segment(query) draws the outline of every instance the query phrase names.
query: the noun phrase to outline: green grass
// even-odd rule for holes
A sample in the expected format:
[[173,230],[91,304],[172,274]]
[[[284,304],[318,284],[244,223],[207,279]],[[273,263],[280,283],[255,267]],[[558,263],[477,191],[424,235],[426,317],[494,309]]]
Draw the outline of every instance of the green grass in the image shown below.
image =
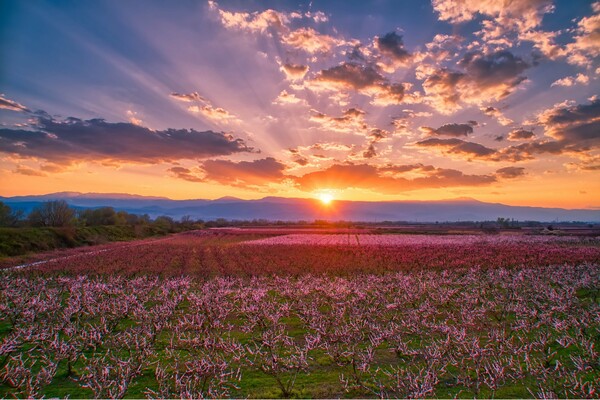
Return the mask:
[[[321,349],[309,351],[310,359],[307,371],[298,373],[291,398],[365,398],[376,396],[366,390],[352,389],[346,392],[340,382],[340,373],[348,377],[352,374],[350,365],[339,366]],[[231,396],[237,398],[280,398],[282,394],[274,378],[253,366],[243,365],[241,372],[241,381],[237,383],[239,388],[232,391]],[[157,391],[158,387],[154,374],[156,363],[167,360],[166,350],[172,331],[165,329],[158,336],[154,345],[156,358],[151,360],[141,376],[134,379],[126,394],[126,398],[144,398],[148,389]],[[68,377],[66,362],[62,362],[54,379],[43,391],[45,397],[91,398],[92,391],[81,387],[76,380],[85,363],[81,360],[74,365],[74,374]],[[528,377],[502,385],[495,393],[483,387],[476,397],[491,398],[528,398],[532,396],[528,389],[536,392],[536,381]],[[519,317],[513,312],[505,312],[500,308],[484,315],[481,325],[470,328],[474,336],[479,336],[483,347],[487,340],[486,334],[489,328],[503,326],[509,331],[512,323]],[[390,342],[377,348],[373,366],[384,368],[407,366],[418,369],[424,361],[419,358],[397,357],[390,347]],[[435,398],[473,398],[474,392],[469,388],[458,385],[448,378],[436,387]],[[82,228],[73,238],[78,244],[83,238],[110,233],[113,240],[128,240],[129,233],[125,230],[103,228],[124,228],[120,227]],[[228,247],[242,240],[247,240],[247,236],[211,238],[206,245],[214,246],[210,256],[216,263],[219,257],[226,256]],[[300,341],[309,331],[297,314],[293,313],[280,321],[286,325],[286,334]],[[243,322],[239,315],[233,314],[226,321],[235,327],[226,333],[242,345],[250,344],[257,332],[245,333],[237,329]],[[574,294],[580,307],[585,308],[597,305],[599,300],[598,287],[577,288]],[[549,347],[557,353],[552,362],[570,363],[569,356],[579,354],[575,347],[563,348],[554,343]],[[406,333],[404,339],[410,342],[410,349],[421,349],[437,336]],[[439,305],[440,314],[435,317],[451,321],[456,300],[455,295],[448,303]],[[138,323],[129,316],[119,319],[112,335],[134,327]],[[178,305],[172,318],[192,312],[190,301],[186,299]],[[276,303],[288,301],[276,290],[270,290],[267,295],[270,300]],[[0,339],[5,338],[12,328],[6,320],[0,320]],[[30,239],[39,235],[55,235],[55,229],[39,230],[28,233]],[[15,391],[0,383],[0,398],[13,396]],[[490,292],[482,292],[482,298],[505,293],[496,288],[489,288]],[[327,313],[333,309],[332,303],[320,304],[319,311]],[[83,354],[88,357],[100,354],[106,349],[98,348],[95,352],[90,350]],[[582,376],[590,382],[599,369],[595,366],[588,375]],[[144,304],[148,310],[158,304],[153,298]],[[414,307],[429,299],[427,295],[414,300]],[[597,347],[600,343],[596,330],[589,334],[595,341]],[[540,332],[551,328],[541,327]],[[402,310],[390,311],[400,314]],[[5,230],[0,230],[0,234],[6,234]],[[455,289],[466,289],[457,285]],[[539,331],[534,331],[531,339]],[[543,357],[536,353],[533,357]]]
[[91,227],[66,227],[62,228],[40,227],[0,228],[0,258],[9,257],[67,248],[108,243],[118,241],[128,241],[163,234],[150,226],[93,226]]

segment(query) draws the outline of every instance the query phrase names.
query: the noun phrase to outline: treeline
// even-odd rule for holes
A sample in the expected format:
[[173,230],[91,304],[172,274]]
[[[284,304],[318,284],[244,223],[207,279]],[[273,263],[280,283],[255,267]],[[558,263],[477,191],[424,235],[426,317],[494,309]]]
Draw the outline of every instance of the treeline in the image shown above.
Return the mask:
[[189,216],[177,221],[168,216],[160,216],[153,219],[146,215],[138,215],[116,210],[111,207],[103,207],[92,209],[75,209],[63,200],[43,202],[28,214],[20,210],[13,210],[7,205],[0,202],[0,258],[8,256],[18,256],[58,249],[101,244],[109,242],[133,240],[189,230],[204,228],[202,221],[193,221]]
[[170,233],[185,230],[203,228],[203,221],[193,221],[190,217],[185,217],[178,221],[168,216],[161,216],[151,219],[147,214],[141,215],[134,214],[123,211],[117,211],[111,207],[103,207],[91,209],[76,209],[72,207],[64,200],[45,201],[36,207],[27,215],[21,210],[13,210],[7,205],[0,201],[0,227],[22,227],[69,228],[105,226],[117,226],[148,227],[156,233]]

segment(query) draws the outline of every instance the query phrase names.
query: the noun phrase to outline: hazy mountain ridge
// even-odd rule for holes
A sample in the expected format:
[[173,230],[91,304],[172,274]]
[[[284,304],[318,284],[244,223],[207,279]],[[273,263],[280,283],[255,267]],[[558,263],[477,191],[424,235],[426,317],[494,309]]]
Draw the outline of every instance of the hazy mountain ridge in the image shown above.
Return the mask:
[[61,192],[42,195],[7,197],[0,197],[1,201],[16,209],[23,209],[26,213],[42,202],[50,200],[63,199],[76,208],[94,208],[106,206],[136,214],[148,214],[152,217],[167,215],[177,219],[187,214],[196,219],[210,220],[218,218],[248,220],[259,219],[291,221],[323,219],[328,220],[431,222],[496,220],[498,217],[547,222],[558,221],[573,221],[596,222],[600,221],[600,210],[551,208],[520,206],[510,206],[498,203],[487,203],[469,198],[462,198],[433,201],[385,201],[377,202],[355,201],[335,201],[327,206],[314,199],[267,197],[255,200],[245,200],[229,197],[212,200],[200,199],[174,200],[163,197],[151,197],[114,193],[93,193]]

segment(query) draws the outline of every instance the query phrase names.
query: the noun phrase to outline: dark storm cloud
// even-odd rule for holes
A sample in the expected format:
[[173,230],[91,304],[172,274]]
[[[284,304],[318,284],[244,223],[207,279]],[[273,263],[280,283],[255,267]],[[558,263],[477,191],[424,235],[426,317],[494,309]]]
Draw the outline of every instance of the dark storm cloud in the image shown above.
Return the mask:
[[477,126],[477,122],[473,121],[469,121],[469,123],[463,124],[451,123],[453,124],[446,124],[436,129],[429,127],[421,127],[421,130],[431,135],[449,136],[454,137],[467,136],[473,132],[473,126]]
[[99,119],[83,120],[71,117],[61,121],[39,116],[32,130],[10,129],[0,129],[0,152],[11,154],[19,157],[44,159],[57,164],[68,164],[79,161],[110,161],[144,163],[150,164],[158,162],[186,159],[198,159],[254,151],[241,139],[233,139],[231,135],[210,131],[197,131],[193,129],[171,129],[156,131],[129,123],[112,123]]
[[398,61],[404,62],[410,58],[410,54],[404,47],[402,36],[397,34],[396,32],[391,32],[381,37],[377,37],[375,41],[375,45],[380,52],[384,55],[394,59]]

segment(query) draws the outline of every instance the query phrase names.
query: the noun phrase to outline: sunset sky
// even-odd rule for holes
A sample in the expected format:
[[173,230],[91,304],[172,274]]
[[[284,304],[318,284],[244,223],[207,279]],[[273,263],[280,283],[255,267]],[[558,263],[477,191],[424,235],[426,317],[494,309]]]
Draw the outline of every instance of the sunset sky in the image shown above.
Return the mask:
[[268,196],[317,197],[323,194],[346,200],[425,200],[470,197],[483,201],[517,205],[600,208],[600,2],[581,0],[481,0],[273,1],[1,1],[0,9],[0,196],[10,196],[65,191],[127,193],[170,197],[174,199],[236,197],[250,199]]

